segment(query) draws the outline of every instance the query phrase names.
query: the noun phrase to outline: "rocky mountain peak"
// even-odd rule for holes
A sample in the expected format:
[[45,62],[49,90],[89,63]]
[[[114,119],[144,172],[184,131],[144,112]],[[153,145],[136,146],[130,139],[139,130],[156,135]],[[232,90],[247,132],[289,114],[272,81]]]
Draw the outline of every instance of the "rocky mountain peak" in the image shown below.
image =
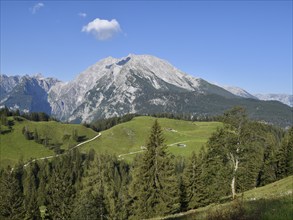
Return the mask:
[[149,55],[140,55],[130,54],[121,58],[108,57],[97,62],[78,75],[74,80],[64,83],[52,78],[46,78],[41,75],[17,77],[14,78],[3,76],[0,83],[1,95],[0,106],[7,105],[8,107],[19,106],[21,110],[36,111],[44,111],[63,121],[80,122],[89,122],[98,118],[104,118],[123,115],[129,113],[137,113],[144,114],[165,112],[177,114],[178,113],[189,113],[193,115],[211,115],[220,114],[224,111],[236,105],[243,105],[248,107],[253,113],[254,117],[265,119],[266,115],[263,115],[262,109],[271,108],[271,105],[275,105],[282,109],[285,119],[279,119],[277,114],[272,114],[267,118],[271,121],[282,121],[283,124],[288,124],[287,115],[291,115],[291,110],[277,102],[273,103],[260,101],[256,99],[246,99],[251,97],[249,93],[239,88],[223,88],[187,74],[173,66],[168,62],[162,59]]

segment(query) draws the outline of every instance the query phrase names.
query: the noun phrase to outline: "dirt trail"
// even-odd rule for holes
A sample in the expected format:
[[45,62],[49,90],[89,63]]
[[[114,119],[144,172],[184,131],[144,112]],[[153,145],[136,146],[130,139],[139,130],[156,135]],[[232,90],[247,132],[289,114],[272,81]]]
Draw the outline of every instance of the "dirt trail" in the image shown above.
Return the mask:
[[[80,147],[80,146],[95,140],[96,139],[101,136],[101,133],[99,133],[99,134],[95,136],[95,137],[91,139],[78,144],[70,149],[66,152],[63,154],[59,154],[45,157],[33,159],[33,160],[25,164],[24,163],[24,167],[25,167],[32,163],[36,161],[48,159],[58,157],[68,153],[69,152],[78,147]],[[13,172],[14,167],[13,169],[12,167],[11,172]]]
[[[120,159],[124,159],[122,158],[121,157],[134,154],[140,153],[146,151],[144,150],[138,150],[140,151],[136,151],[123,154],[118,155],[119,160]],[[186,140],[188,141],[184,141],[173,143],[166,146],[173,146],[177,144],[183,143],[191,141],[192,140]]]
[[131,152],[123,154],[118,155],[118,158],[122,158],[120,157],[130,155],[143,152],[146,150],[141,150],[139,151]]

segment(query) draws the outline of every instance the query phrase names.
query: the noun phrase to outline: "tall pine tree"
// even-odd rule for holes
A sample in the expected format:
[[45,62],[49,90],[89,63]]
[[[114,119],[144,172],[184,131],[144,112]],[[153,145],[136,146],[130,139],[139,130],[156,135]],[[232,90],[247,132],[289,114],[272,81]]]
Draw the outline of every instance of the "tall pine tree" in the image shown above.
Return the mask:
[[24,219],[25,215],[24,202],[24,197],[21,183],[18,178],[20,174],[15,172],[17,171],[6,170],[2,175],[0,182],[0,219],[11,219],[15,220]]
[[187,195],[188,201],[188,209],[193,209],[198,207],[204,204],[204,198],[205,200],[204,191],[203,192],[204,185],[202,179],[202,162],[204,161],[201,161],[202,154],[201,153],[199,158],[194,152],[193,152],[188,164],[185,170],[184,171],[184,177]]
[[286,136],[285,136],[282,144],[277,154],[277,175],[279,179],[293,174],[293,127],[291,127],[288,132]]
[[65,155],[62,157],[57,158],[52,161],[53,165],[52,175],[48,184],[47,197],[47,208],[48,214],[51,218],[56,219],[70,219],[70,216],[73,210],[73,203],[75,196],[75,191],[74,182],[72,178],[72,167],[71,158],[69,155]]
[[175,173],[175,167],[170,155],[168,155],[164,141],[162,130],[156,119],[152,127],[150,135],[147,145],[147,149],[140,161],[134,169],[133,174],[132,192],[133,198],[133,209],[135,218],[144,218],[174,213],[180,210],[178,183]]
[[40,220],[41,216],[39,207],[38,202],[37,188],[38,182],[37,176],[38,168],[39,168],[36,163],[31,163],[27,169],[25,173],[26,173],[26,177],[24,182],[25,188],[25,211],[26,211],[25,215],[25,219],[30,220]]

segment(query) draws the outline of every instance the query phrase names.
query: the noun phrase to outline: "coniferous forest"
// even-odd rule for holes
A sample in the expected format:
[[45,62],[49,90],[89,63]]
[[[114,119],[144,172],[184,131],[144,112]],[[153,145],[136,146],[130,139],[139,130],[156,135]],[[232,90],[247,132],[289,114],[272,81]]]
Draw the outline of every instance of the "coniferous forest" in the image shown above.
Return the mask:
[[91,149],[88,153],[81,153],[78,148],[53,159],[33,162],[24,167],[25,162],[20,160],[15,167],[8,167],[0,171],[0,219],[79,219],[144,219],[178,213],[219,202],[224,199],[232,200],[244,191],[265,185],[293,174],[293,127],[286,131],[280,128],[248,119],[244,108],[234,108],[225,113],[220,120],[225,124],[215,132],[198,154],[194,153],[188,158],[176,156],[169,153],[165,141],[163,131],[158,121],[154,121],[146,146],[146,151],[137,155],[131,163],[121,160],[114,155],[102,154]]

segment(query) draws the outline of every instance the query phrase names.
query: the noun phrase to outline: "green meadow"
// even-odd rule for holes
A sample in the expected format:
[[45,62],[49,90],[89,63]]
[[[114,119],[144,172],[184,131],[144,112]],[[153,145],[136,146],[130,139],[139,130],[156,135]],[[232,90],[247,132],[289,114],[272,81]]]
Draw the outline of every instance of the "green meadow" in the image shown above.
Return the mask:
[[[23,128],[26,127],[29,131],[34,132],[36,128],[40,139],[44,139],[46,136],[51,144],[59,144],[62,148],[66,150],[69,146],[73,146],[78,143],[70,138],[64,139],[65,135],[72,135],[73,131],[76,130],[79,136],[84,136],[84,139],[88,139],[94,137],[97,133],[92,130],[85,127],[81,125],[65,124],[58,122],[53,121],[45,122],[37,122],[29,121],[23,118],[23,121],[18,121],[14,120],[13,131],[0,135],[0,167],[5,167],[8,165],[13,165],[20,159],[27,161],[32,158],[38,158],[47,156],[54,155],[53,150],[50,150],[43,145],[37,143],[33,140],[27,140],[22,133]],[[12,120],[12,117],[9,119]]]
[[[14,164],[20,159],[27,161],[33,158],[37,158],[54,155],[53,151],[41,144],[36,143],[34,140],[27,140],[22,133],[24,126],[32,132],[37,131],[40,139],[44,139],[46,136],[49,140],[50,144],[59,144],[62,149],[66,150],[70,147],[74,146],[78,143],[70,137],[75,129],[79,137],[83,137],[83,140],[87,140],[97,135],[98,133],[81,125],[71,124],[66,124],[54,121],[44,122],[34,122],[23,119],[23,121],[18,121],[14,120],[13,130],[10,132],[0,135],[1,147],[0,166],[3,167]],[[150,133],[150,129],[156,118],[144,116],[134,118],[128,122],[117,125],[107,130],[101,132],[101,136],[93,141],[81,146],[79,151],[86,152],[92,148],[98,153],[108,153],[118,155],[122,159],[130,161],[134,157],[136,153],[141,153],[146,145],[146,141]],[[170,152],[176,155],[188,156],[193,151],[198,152],[202,146],[204,146],[209,137],[218,127],[222,125],[220,122],[195,122],[171,119],[163,118],[159,118],[158,121],[162,128],[164,133],[166,143]]]
[[[130,154],[131,153],[142,151],[146,145],[146,141],[150,133],[150,129],[156,118],[145,116],[141,116],[135,118],[130,121],[113,127],[105,131],[103,131],[101,137],[83,146],[82,149],[85,150],[92,148],[97,152],[106,152],[118,155],[124,154],[128,154],[120,157],[130,161],[134,154]],[[206,143],[211,134],[223,123],[217,122],[195,122],[171,119],[163,118],[159,118],[157,119],[163,130],[166,143],[170,152],[176,155],[188,156],[193,151],[198,152],[202,146]]]

